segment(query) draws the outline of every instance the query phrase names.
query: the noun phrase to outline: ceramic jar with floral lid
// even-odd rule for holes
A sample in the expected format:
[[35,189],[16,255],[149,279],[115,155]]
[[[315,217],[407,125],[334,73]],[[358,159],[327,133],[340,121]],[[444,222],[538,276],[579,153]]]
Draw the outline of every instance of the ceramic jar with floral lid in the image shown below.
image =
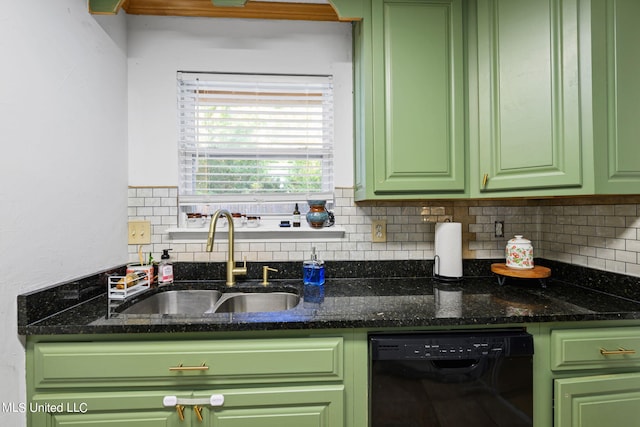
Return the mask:
[[519,269],[534,269],[533,247],[530,240],[526,239],[521,235],[515,235],[514,238],[510,239],[507,244],[505,249],[506,263],[507,267]]

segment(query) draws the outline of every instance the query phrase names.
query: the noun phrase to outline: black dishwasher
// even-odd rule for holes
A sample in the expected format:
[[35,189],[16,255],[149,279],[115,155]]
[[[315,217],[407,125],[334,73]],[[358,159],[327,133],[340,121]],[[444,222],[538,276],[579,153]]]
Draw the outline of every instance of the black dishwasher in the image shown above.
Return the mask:
[[509,427],[532,426],[533,414],[532,367],[533,337],[522,329],[430,332],[394,334],[373,334],[369,335],[370,345],[370,426],[375,427]]

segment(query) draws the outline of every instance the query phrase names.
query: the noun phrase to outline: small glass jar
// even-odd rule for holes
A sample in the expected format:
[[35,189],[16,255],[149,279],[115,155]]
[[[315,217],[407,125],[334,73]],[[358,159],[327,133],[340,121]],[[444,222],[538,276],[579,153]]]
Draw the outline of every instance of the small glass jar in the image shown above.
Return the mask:
[[530,269],[534,268],[534,264],[533,247],[530,240],[526,239],[521,235],[515,235],[514,238],[510,239],[507,244],[505,249],[506,265],[508,267],[518,269]]
[[235,228],[243,227],[245,225],[246,221],[246,216],[240,213],[231,213],[231,215],[233,219],[233,223]]
[[246,219],[246,224],[248,228],[256,228],[260,226],[261,217],[257,216],[247,216]]

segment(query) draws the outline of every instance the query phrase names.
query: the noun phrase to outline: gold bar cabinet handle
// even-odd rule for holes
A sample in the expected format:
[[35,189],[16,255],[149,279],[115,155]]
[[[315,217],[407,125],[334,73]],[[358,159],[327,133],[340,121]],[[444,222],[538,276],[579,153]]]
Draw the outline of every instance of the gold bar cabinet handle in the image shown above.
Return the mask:
[[204,371],[209,370],[209,367],[203,362],[201,366],[183,366],[182,362],[179,366],[169,367],[169,371]]
[[604,348],[600,348],[600,353],[605,356],[610,355],[629,355],[636,354],[636,350],[629,350],[621,347],[616,350],[608,350]]
[[195,405],[193,408],[195,413],[197,417],[199,422],[202,422],[203,420],[202,414],[202,410],[199,406]]
[[180,421],[184,421],[184,406],[177,404],[176,406],[176,410],[178,414]]
[[482,180],[482,188],[486,187],[486,186],[488,179],[488,175],[489,174],[485,173]]

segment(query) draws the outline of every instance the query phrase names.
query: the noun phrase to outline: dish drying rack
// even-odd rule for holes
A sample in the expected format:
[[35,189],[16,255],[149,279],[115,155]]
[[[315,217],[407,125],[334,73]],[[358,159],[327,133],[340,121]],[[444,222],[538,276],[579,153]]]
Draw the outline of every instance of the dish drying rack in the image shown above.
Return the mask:
[[110,276],[108,279],[108,312],[107,317],[111,317],[115,313],[115,309],[123,303],[127,299],[145,292],[149,290],[151,287],[152,278],[150,276],[148,271],[141,271],[136,271],[137,276],[138,276],[134,283],[127,286],[127,281],[126,276]]

